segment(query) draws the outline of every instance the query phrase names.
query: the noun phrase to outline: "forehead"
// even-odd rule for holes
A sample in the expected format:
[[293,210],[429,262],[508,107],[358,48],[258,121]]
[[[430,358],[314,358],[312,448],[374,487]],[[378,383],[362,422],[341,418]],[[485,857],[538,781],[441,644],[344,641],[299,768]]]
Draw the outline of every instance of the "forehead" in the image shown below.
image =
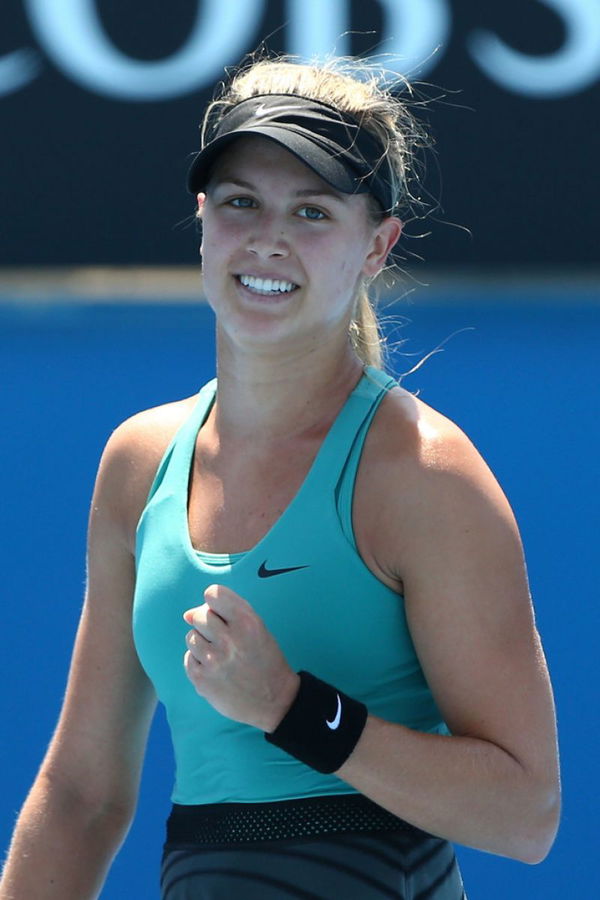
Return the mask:
[[222,153],[214,165],[210,178],[211,184],[251,174],[255,177],[281,175],[296,182],[301,182],[305,186],[321,193],[328,193],[342,200],[351,196],[337,191],[301,160],[279,144],[260,135],[238,137]]

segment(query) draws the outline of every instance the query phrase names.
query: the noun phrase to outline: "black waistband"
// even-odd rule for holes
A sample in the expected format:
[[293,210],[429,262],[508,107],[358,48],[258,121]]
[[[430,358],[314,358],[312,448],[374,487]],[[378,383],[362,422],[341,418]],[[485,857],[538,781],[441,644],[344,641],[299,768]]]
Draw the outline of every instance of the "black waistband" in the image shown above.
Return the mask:
[[370,833],[395,833],[402,831],[422,832],[360,794],[315,797],[264,803],[229,803],[205,805],[174,805],[167,821],[167,845],[198,845],[211,847],[270,840],[308,838],[329,834]]

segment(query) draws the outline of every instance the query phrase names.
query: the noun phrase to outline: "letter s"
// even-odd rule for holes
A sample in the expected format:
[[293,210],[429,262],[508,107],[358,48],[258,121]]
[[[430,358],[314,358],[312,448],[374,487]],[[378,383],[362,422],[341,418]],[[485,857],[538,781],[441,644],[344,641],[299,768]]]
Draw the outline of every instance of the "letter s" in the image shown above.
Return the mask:
[[197,0],[198,8],[192,33],[179,51],[167,59],[152,62],[136,60],[120,52],[105,35],[93,0],[24,0],[32,27],[54,64],[69,77],[88,89],[123,100],[147,101],[162,100],[195,90],[219,76],[225,64],[236,61],[243,52],[249,36],[257,25],[262,12],[263,0]]
[[504,44],[496,35],[485,30],[478,30],[471,35],[469,42],[470,52],[483,71],[493,80],[505,88],[524,95],[551,98],[569,94],[585,88],[594,82],[600,74],[600,0],[538,0],[546,5],[554,8],[564,21],[567,34],[563,47],[555,53],[540,57],[529,56],[516,51]]

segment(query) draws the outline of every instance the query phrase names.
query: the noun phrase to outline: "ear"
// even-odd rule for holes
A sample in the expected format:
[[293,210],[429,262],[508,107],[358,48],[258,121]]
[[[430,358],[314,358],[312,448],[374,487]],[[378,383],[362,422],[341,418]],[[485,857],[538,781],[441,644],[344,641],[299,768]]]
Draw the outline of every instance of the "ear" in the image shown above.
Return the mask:
[[395,217],[386,217],[375,229],[373,235],[370,249],[366,257],[362,270],[362,274],[368,277],[373,277],[377,275],[385,265],[388,255],[398,240],[402,232],[403,224],[399,218]]
[[203,235],[202,220],[203,212],[206,201],[206,193],[197,193],[197,202],[196,225],[200,238],[199,254],[202,260],[203,246]]

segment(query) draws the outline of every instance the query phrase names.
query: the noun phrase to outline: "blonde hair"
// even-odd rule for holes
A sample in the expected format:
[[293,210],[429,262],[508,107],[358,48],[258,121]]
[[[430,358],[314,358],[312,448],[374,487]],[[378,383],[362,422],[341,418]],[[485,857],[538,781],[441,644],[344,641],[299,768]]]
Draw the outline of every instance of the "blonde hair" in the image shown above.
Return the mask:
[[[291,57],[280,56],[243,63],[226,84],[220,85],[214,98],[207,108],[202,127],[202,146],[208,143],[222,116],[234,105],[253,96],[265,94],[293,94],[323,102],[355,117],[364,128],[376,136],[393,168],[400,190],[400,203],[394,213],[401,217],[418,202],[413,195],[412,183],[415,179],[415,150],[428,144],[425,131],[411,113],[406,102],[400,101],[386,82],[384,72],[354,59],[333,58],[317,65],[301,63]],[[371,284],[362,281],[356,292],[354,314],[350,326],[349,335],[353,348],[364,364],[383,368],[385,345],[380,324],[368,289],[377,282],[391,283],[394,279],[389,277],[391,267]],[[369,211],[373,224],[378,224],[385,215],[377,201],[370,196]],[[402,82],[403,87],[408,89],[406,82]]]

